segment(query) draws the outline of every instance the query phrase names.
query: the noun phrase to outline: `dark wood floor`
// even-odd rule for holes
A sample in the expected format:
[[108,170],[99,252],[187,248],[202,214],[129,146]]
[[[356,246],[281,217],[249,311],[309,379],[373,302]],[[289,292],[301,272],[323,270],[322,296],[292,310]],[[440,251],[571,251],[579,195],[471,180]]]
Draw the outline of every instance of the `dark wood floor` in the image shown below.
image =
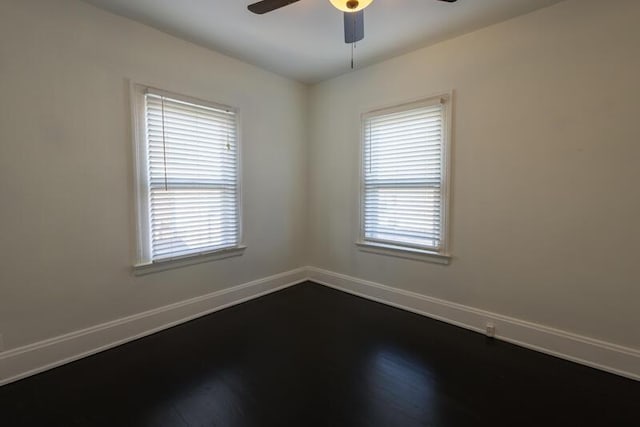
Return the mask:
[[5,426],[314,426],[510,426],[640,426],[640,383],[483,337],[468,331],[310,283],[305,283],[222,311],[4,387],[0,387],[0,425]]

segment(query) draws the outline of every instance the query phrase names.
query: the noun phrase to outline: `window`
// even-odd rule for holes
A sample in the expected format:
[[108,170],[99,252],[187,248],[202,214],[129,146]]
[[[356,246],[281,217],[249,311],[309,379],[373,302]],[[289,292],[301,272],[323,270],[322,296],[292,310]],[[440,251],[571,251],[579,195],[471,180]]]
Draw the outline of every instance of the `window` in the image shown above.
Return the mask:
[[447,258],[447,225],[446,216],[448,199],[447,194],[448,160],[448,131],[447,126],[450,102],[447,96],[368,113],[363,116],[363,141],[361,197],[361,238],[359,245],[365,249],[378,248],[375,252],[396,254],[400,251],[412,258],[432,255],[441,260]]
[[137,188],[139,241],[138,264],[145,265],[167,261],[180,260],[197,255],[212,255],[224,253],[240,247],[240,224],[239,201],[237,116],[234,109],[149,88],[135,86],[134,92],[136,112],[138,184]]

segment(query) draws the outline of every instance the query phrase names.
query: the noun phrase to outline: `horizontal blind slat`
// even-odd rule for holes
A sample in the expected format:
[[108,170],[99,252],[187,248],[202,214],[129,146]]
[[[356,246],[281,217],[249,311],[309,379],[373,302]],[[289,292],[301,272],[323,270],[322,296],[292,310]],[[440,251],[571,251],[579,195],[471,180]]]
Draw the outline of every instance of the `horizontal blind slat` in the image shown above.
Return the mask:
[[202,188],[200,189],[235,189],[236,187],[235,181],[231,181],[228,179],[197,177],[184,177],[167,175],[166,180],[163,175],[151,176],[151,188],[155,190],[165,190],[165,184],[168,189],[177,191]]
[[154,250],[163,251],[167,253],[173,252],[177,250],[184,251],[189,246],[196,248],[199,252],[201,247],[206,247],[213,244],[218,245],[227,242],[234,241],[235,232],[225,234],[221,234],[219,233],[214,236],[207,235],[191,237],[184,237],[169,239],[165,241],[159,240],[154,241]]
[[235,112],[228,108],[217,108],[209,105],[197,104],[189,101],[185,101],[153,93],[149,90],[146,96],[147,102],[152,103],[160,104],[164,98],[166,105],[173,106],[177,108],[197,113],[204,111],[212,115],[216,114],[234,116]]

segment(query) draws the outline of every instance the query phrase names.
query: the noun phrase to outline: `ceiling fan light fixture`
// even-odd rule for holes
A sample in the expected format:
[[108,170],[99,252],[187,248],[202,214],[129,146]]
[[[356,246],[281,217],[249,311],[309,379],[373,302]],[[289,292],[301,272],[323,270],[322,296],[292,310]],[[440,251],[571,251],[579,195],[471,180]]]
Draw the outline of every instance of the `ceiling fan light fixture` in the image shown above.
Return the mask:
[[357,12],[364,9],[371,4],[373,0],[330,0],[331,4],[336,8],[341,11],[346,12]]

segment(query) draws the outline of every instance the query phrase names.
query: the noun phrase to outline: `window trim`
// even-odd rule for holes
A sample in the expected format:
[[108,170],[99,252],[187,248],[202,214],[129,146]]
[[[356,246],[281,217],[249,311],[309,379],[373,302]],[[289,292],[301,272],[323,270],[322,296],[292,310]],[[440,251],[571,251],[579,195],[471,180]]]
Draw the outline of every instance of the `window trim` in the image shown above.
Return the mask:
[[[195,264],[242,255],[245,249],[243,227],[242,153],[241,134],[241,116],[237,108],[156,88],[149,85],[141,84],[130,81],[130,100],[132,115],[132,126],[134,182],[135,227],[135,259],[133,263],[133,271],[135,275],[142,275]],[[235,116],[237,149],[236,162],[237,204],[238,226],[238,243],[232,247],[227,247],[213,251],[205,251],[173,258],[151,261],[149,191],[148,173],[146,164],[147,158],[147,144],[145,122],[145,102],[144,95],[148,92],[191,103],[234,112]]]
[[[373,108],[361,113],[360,118],[359,161],[358,236],[355,245],[362,252],[373,253],[441,264],[449,264],[452,257],[450,250],[450,213],[451,191],[451,154],[453,123],[453,90],[399,103]],[[365,239],[364,221],[365,181],[365,124],[367,118],[407,110],[413,108],[433,105],[438,103],[443,103],[443,133],[442,190],[441,218],[442,236],[441,247],[439,251],[391,242],[378,242]]]

